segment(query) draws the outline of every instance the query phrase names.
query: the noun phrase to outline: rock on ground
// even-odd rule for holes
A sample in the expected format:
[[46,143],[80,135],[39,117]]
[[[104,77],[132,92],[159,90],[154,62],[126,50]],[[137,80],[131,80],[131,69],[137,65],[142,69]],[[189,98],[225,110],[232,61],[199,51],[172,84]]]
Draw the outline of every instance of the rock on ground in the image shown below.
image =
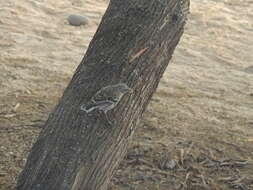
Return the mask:
[[77,15],[69,15],[68,20],[69,24],[75,26],[87,25],[89,22],[89,18],[85,16]]

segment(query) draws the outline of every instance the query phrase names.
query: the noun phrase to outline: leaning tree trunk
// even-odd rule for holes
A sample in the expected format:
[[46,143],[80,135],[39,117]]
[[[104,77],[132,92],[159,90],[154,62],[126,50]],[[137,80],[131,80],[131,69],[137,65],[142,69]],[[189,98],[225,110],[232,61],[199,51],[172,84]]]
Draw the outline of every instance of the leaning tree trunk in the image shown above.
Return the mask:
[[[17,188],[19,190],[103,190],[107,189],[109,182],[115,168],[124,156],[128,142],[137,124],[151,97],[155,91],[182,34],[189,7],[189,0],[111,0],[110,4],[93,39],[82,61],[65,91],[59,103],[47,121],[45,126],[32,149],[24,169],[19,178]],[[115,123],[111,126],[96,113],[89,115],[79,109],[81,105],[87,103],[96,92],[103,87],[120,82],[125,83],[134,90],[133,94],[125,96],[115,108],[109,112],[109,116]]]

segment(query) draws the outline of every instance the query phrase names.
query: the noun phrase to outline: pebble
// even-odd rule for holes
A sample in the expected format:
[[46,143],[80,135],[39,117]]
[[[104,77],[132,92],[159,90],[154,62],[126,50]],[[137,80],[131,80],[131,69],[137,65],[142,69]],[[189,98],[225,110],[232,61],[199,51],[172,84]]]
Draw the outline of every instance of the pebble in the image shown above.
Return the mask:
[[74,26],[87,25],[89,22],[89,18],[85,16],[75,15],[69,15],[68,20],[69,24]]
[[249,73],[253,73],[253,65],[248,67],[245,69],[245,72]]

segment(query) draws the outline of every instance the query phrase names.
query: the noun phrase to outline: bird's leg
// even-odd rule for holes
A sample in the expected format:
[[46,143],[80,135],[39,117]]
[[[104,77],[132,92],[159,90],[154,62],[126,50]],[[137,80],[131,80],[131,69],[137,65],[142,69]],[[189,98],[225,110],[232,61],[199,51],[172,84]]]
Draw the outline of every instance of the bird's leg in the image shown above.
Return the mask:
[[107,121],[110,126],[112,126],[112,123],[107,114],[107,111],[103,112]]
[[110,128],[111,127],[113,123],[111,121],[107,114],[107,111],[99,110],[100,115],[102,116],[103,114],[103,117],[106,121],[108,125],[109,123]]
[[115,107],[115,102],[108,100],[107,101],[103,101],[96,103],[98,104],[97,108],[98,108],[97,110],[100,116],[104,115],[103,116],[103,119],[106,120],[109,125],[112,126],[113,123],[110,120],[107,114],[108,111],[112,109],[113,109],[114,105]]
[[107,114],[107,110],[106,112],[102,110],[98,110],[98,112],[101,118],[104,118],[102,119],[106,120],[107,124],[110,124],[108,125],[112,126],[112,123],[109,118]]

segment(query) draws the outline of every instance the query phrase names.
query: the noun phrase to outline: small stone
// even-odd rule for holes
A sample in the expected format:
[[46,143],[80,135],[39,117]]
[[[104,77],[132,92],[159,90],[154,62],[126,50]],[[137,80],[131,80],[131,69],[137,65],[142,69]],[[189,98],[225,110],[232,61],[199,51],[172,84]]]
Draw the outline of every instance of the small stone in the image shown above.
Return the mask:
[[176,161],[172,159],[171,161],[170,159],[170,161],[166,163],[166,168],[172,170],[176,168],[177,164],[177,162]]
[[69,15],[68,20],[69,24],[74,26],[87,25],[89,22],[89,18],[85,16],[75,15]]
[[252,74],[253,72],[253,65],[251,66],[250,66],[246,68],[245,67],[245,72],[250,73]]

